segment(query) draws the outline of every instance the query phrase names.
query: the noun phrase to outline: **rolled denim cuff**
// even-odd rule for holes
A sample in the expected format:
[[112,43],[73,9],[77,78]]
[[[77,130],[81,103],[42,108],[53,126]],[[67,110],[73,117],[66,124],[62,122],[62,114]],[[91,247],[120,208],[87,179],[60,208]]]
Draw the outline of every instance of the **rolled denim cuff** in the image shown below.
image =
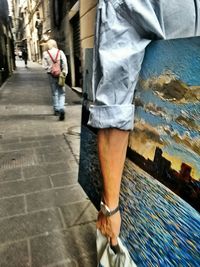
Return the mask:
[[90,110],[90,114],[88,124],[89,125],[95,128],[115,128],[123,130],[132,130],[134,125],[134,114],[135,106],[131,104],[132,105],[116,105],[108,106],[104,105],[100,106],[91,105],[89,109]]

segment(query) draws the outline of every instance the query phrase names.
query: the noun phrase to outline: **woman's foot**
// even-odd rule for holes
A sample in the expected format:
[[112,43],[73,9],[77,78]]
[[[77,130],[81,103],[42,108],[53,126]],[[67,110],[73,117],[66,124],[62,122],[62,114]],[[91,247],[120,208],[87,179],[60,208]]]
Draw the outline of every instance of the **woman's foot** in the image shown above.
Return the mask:
[[63,110],[61,110],[59,114],[59,120],[62,121],[65,119],[65,111]]

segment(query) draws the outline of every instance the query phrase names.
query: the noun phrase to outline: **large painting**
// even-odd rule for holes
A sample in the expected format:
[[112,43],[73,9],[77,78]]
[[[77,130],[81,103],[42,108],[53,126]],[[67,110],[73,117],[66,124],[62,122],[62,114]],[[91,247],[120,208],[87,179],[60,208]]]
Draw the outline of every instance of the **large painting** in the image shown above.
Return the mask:
[[[147,48],[145,57],[134,97],[134,102],[136,106],[135,119],[135,126],[130,135],[127,157],[123,174],[120,199],[120,206],[122,214],[122,221],[121,238],[129,250],[132,258],[138,266],[200,266],[200,127],[200,38],[181,39],[166,41],[155,41]],[[88,108],[91,96],[90,95],[91,51],[87,51],[86,59],[85,100],[83,104],[79,181],[87,194],[96,207],[99,207],[101,187],[101,176],[97,158],[96,135],[96,130],[87,126]]]

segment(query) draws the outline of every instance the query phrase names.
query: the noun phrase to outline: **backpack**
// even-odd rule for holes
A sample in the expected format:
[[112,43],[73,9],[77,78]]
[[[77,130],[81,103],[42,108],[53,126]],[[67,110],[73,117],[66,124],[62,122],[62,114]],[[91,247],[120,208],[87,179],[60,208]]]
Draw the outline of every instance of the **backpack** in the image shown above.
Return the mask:
[[51,75],[54,77],[59,77],[60,73],[61,73],[60,60],[58,60],[58,58],[60,50],[58,50],[56,56],[54,60],[53,58],[49,51],[47,51],[53,63],[52,66],[51,71]]

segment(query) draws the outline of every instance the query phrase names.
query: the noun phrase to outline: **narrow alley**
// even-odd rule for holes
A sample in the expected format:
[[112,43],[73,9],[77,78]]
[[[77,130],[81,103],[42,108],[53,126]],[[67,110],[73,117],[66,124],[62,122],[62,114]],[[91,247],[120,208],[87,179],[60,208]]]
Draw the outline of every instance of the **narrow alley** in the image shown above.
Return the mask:
[[28,62],[28,69],[24,67],[23,61],[17,61],[17,68],[13,75],[0,89],[0,213],[0,267],[43,267],[92,267],[96,266],[95,227],[96,211],[77,181],[78,177],[79,142],[80,138],[81,100],[69,87],[66,91],[66,121],[59,121],[58,117],[54,116],[51,103],[51,94],[47,76],[40,64]]

